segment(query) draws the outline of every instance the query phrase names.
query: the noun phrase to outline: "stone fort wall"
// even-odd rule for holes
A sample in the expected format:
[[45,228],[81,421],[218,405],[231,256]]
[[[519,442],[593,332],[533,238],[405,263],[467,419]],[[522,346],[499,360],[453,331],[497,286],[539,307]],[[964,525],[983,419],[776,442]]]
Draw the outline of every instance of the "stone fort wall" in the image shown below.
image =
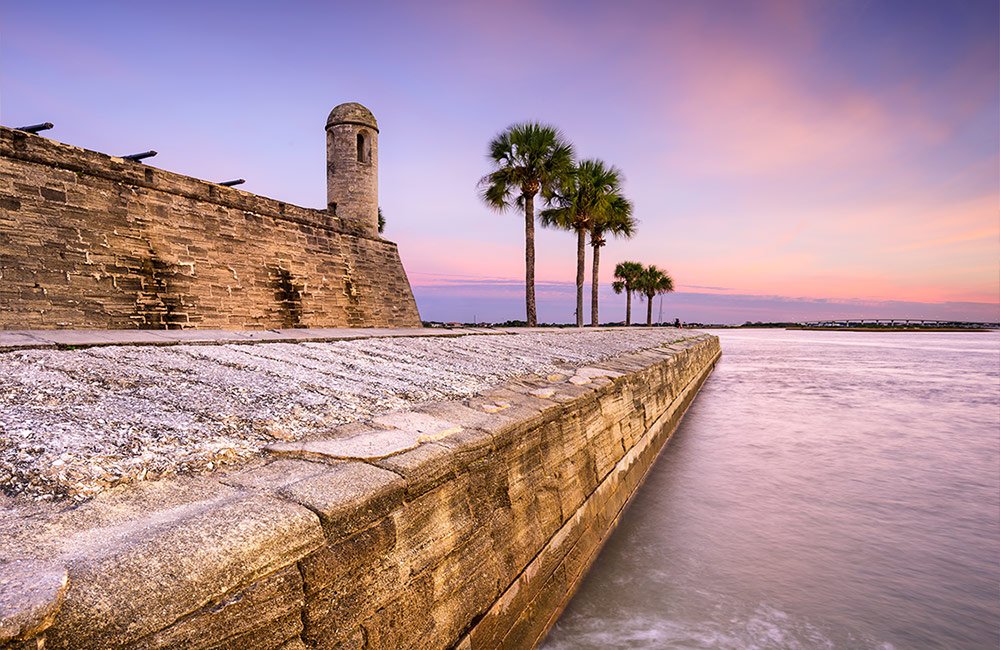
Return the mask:
[[718,337],[703,335],[580,368],[572,378],[522,378],[464,401],[438,402],[377,418],[371,425],[349,424],[328,439],[272,444],[267,463],[212,477],[150,483],[130,491],[106,495],[47,519],[10,516],[0,541],[0,613],[1,649],[230,648],[249,650],[366,649],[523,650],[537,646],[564,607],[721,354]]
[[418,311],[395,244],[378,238],[324,210],[307,209],[0,126],[0,329],[99,328],[104,329],[173,328],[263,329],[303,327],[420,327]]

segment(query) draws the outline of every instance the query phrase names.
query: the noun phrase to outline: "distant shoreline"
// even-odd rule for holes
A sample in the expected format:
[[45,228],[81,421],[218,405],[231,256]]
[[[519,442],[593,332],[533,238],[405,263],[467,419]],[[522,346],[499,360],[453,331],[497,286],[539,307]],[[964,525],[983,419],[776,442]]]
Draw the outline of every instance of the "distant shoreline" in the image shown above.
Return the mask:
[[823,331],[858,332],[981,332],[996,331],[995,329],[983,328],[936,327],[819,327],[797,326],[795,327],[785,327],[786,330]]

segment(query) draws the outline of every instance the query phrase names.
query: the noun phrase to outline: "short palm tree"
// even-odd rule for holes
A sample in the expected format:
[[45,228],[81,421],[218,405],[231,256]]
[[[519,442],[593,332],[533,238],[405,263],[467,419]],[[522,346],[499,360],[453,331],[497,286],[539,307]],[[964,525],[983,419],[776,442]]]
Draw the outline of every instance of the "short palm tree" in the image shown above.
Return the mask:
[[576,322],[578,327],[583,327],[583,289],[585,270],[586,235],[598,223],[627,208],[627,213],[631,214],[631,205],[621,194],[622,173],[615,167],[606,165],[603,161],[593,159],[581,161],[575,168],[572,174],[566,177],[553,198],[554,207],[542,211],[541,220],[543,225],[576,231],[577,237],[577,264],[576,285],[577,299]]
[[625,198],[619,197],[605,217],[594,224],[590,232],[590,243],[593,248],[592,267],[591,325],[595,328],[599,323],[599,278],[600,248],[606,244],[606,235],[625,238],[632,238],[636,228],[636,222],[632,215],[632,203]]
[[548,201],[572,169],[573,149],[558,130],[552,126],[529,122],[510,126],[491,140],[488,155],[495,168],[478,182],[483,200],[498,213],[513,207],[523,208],[525,221],[525,293],[527,326],[537,326],[537,314],[534,281],[535,266],[534,229],[535,219],[534,200],[539,193]]
[[647,326],[652,326],[652,310],[653,300],[656,295],[670,292],[674,290],[674,285],[672,277],[665,271],[660,270],[654,265],[650,265],[643,270],[639,277],[636,288],[641,293],[647,297]]
[[616,294],[626,293],[626,313],[625,326],[631,325],[631,303],[632,295],[637,289],[639,278],[644,268],[641,263],[629,261],[624,261],[616,265],[614,272],[615,281],[611,284]]

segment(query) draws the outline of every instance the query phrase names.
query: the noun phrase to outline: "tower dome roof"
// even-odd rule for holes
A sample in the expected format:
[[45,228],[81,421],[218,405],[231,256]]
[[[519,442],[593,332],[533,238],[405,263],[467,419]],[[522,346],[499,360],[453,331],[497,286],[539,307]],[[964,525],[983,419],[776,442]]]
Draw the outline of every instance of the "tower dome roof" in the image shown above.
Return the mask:
[[356,124],[370,127],[378,131],[376,119],[370,110],[361,104],[354,102],[348,102],[336,106],[330,113],[328,117],[326,127],[338,124]]

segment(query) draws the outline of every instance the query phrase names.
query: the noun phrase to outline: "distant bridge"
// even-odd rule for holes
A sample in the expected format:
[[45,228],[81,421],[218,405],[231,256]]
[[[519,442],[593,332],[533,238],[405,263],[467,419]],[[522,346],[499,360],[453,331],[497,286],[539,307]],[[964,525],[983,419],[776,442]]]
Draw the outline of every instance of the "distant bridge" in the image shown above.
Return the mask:
[[856,319],[828,320],[799,322],[798,326],[804,327],[827,328],[841,328],[864,327],[868,328],[885,327],[907,327],[973,329],[1000,329],[1000,322],[974,322],[919,319],[877,318],[875,319]]

